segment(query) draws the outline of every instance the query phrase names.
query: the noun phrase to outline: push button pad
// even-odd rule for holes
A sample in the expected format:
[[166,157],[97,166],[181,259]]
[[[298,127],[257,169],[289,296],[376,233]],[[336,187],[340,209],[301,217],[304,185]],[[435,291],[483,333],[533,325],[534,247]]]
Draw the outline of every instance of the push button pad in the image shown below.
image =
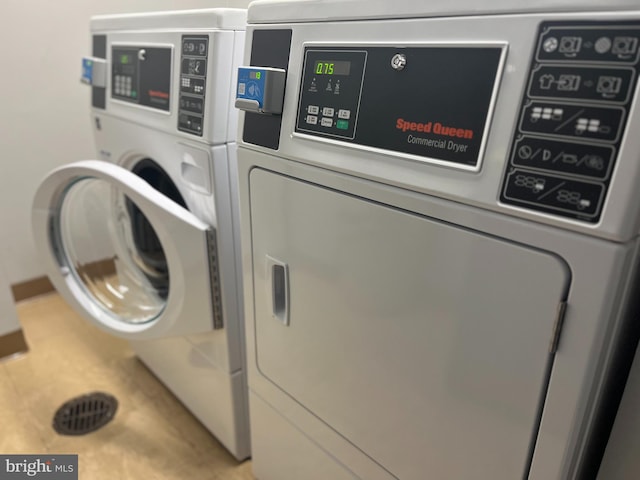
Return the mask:
[[180,92],[177,130],[199,136],[203,136],[203,122],[205,110],[206,78],[207,74],[208,36],[198,36],[186,35],[182,37],[181,53]]
[[337,137],[345,139],[353,139],[355,135],[355,122],[360,103],[362,84],[367,52],[354,50],[306,49],[305,54],[305,61],[301,97],[299,107],[296,131],[331,137]]
[[503,180],[500,199],[503,203],[592,223],[599,221],[617,156],[624,133],[638,75],[638,63],[640,52],[640,22],[576,23],[545,22],[541,25],[535,55],[530,68],[529,81],[520,109],[518,128],[513,140],[507,169]]

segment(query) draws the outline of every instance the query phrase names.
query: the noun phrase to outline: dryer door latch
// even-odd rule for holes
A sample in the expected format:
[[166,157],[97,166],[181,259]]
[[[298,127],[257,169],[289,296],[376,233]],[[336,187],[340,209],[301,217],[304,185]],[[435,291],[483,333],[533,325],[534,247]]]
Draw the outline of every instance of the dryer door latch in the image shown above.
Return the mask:
[[556,353],[558,349],[558,346],[562,329],[567,308],[567,304],[566,301],[561,301],[558,306],[556,321],[555,321],[551,339],[550,343],[549,352],[552,355]]

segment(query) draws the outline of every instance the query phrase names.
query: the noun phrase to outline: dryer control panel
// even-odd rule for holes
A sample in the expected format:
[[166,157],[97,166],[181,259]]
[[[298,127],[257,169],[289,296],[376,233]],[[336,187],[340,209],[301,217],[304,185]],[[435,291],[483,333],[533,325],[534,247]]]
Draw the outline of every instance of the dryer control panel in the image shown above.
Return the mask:
[[521,103],[517,129],[512,142],[508,165],[503,180],[500,199],[503,203],[594,223],[599,220],[624,132],[638,76],[640,44],[640,25],[627,23],[545,22],[540,27],[534,56],[530,68],[527,87]]
[[349,144],[376,148],[421,160],[474,170],[480,167],[488,125],[493,107],[505,46],[498,43],[464,45],[454,44],[387,46],[348,46],[340,47],[306,46],[295,133],[338,140]]

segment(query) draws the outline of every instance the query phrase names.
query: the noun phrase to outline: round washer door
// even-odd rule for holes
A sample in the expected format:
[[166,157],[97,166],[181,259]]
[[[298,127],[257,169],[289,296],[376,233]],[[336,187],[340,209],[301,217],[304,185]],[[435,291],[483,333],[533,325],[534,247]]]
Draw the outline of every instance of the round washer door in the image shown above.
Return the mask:
[[[203,332],[214,328],[214,318],[219,320],[220,305],[216,304],[215,285],[215,244],[215,230],[187,210],[160,193],[136,175],[116,165],[96,160],[90,160],[70,164],[54,170],[43,180],[35,196],[32,211],[32,226],[37,248],[43,259],[47,274],[60,294],[90,322],[112,334],[129,339],[148,339]],[[141,255],[139,227],[143,224],[152,229],[166,259],[166,267],[161,273]]]

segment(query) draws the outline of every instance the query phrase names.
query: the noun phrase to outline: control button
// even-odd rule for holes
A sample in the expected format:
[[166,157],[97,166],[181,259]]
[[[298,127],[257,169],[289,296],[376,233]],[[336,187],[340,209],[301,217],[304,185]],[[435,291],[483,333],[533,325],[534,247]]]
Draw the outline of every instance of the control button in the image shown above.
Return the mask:
[[601,184],[575,180],[559,176],[554,176],[515,168],[508,176],[502,198],[508,203],[525,205],[529,208],[563,214],[574,217],[592,217],[598,214],[605,186]]
[[334,113],[334,108],[328,107],[323,107],[322,111],[322,115],[328,117],[333,117]]
[[332,127],[333,125],[333,119],[329,118],[322,118],[321,121],[321,126],[326,127]]
[[602,68],[542,66],[534,72],[529,89],[529,97],[554,97],[614,102],[626,102],[634,71],[629,68]]
[[337,119],[336,126],[337,128],[343,130],[347,130],[349,127],[349,123],[347,120],[339,119],[338,121]]
[[315,105],[309,105],[307,109],[308,113],[310,114],[317,115],[319,112],[319,107]]
[[313,125],[316,125],[318,120],[318,117],[314,115],[307,115],[306,118],[306,123]]
[[583,176],[599,179],[608,178],[614,155],[614,147],[602,145],[594,145],[564,141],[547,140],[528,136],[524,136],[517,141],[513,150],[511,162],[512,165]]
[[619,107],[596,107],[565,104],[561,105],[534,102],[524,108],[521,123],[521,131],[525,132],[549,134],[575,138],[585,138],[610,142],[617,141],[624,114],[624,110]]
[[349,110],[344,109],[340,109],[338,112],[338,118],[342,119],[346,119],[346,120],[350,119],[350,115],[351,111]]

